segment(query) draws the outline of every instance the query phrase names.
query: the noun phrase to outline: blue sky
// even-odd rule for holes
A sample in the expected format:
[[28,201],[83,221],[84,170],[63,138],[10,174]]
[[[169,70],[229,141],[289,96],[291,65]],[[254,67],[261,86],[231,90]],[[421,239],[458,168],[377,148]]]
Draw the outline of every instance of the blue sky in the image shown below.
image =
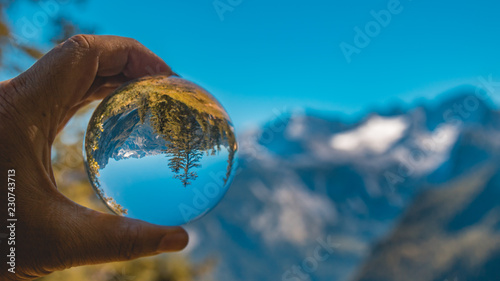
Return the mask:
[[[410,101],[422,96],[431,98],[452,87],[463,84],[478,84],[478,77],[492,75],[494,81],[500,81],[500,21],[498,17],[500,3],[491,0],[459,1],[401,0],[398,5],[396,0],[282,1],[245,0],[127,1],[105,1],[89,0],[86,4],[75,6],[61,3],[61,9],[69,9],[81,23],[95,25],[98,34],[109,34],[132,37],[140,41],[164,59],[173,69],[184,77],[206,88],[220,100],[231,116],[239,132],[274,117],[276,113],[296,108],[304,108],[355,115],[375,105],[379,106],[399,100]],[[342,41],[355,47],[355,27],[365,30],[366,25],[374,28],[372,11],[388,10],[390,6],[400,12],[390,14],[392,18],[377,30],[373,29],[370,42],[347,60],[340,47]],[[9,14],[18,29],[22,27],[21,17],[31,20],[42,8],[38,6],[17,5]]]
[[[223,197],[229,186],[216,182],[217,177],[226,173],[227,167],[228,151],[224,148],[215,155],[209,155],[205,154],[199,163],[201,167],[190,170],[196,172],[198,177],[192,181],[188,188],[184,187],[179,179],[172,178],[175,174],[168,169],[161,169],[157,167],[168,167],[169,160],[164,153],[138,159],[131,157],[117,161],[111,158],[105,168],[101,167],[99,179],[103,191],[107,197],[111,197],[119,204],[128,210],[128,216],[163,225],[180,225],[212,209]],[[203,204],[201,209],[197,204]],[[200,202],[196,200],[205,200]]]

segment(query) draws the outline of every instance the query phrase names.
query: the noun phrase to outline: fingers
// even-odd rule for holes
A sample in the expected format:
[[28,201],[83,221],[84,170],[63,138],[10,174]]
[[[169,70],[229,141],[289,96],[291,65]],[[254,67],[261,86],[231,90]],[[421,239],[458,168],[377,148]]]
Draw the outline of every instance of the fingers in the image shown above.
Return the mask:
[[[50,119],[51,125],[56,130],[62,122],[68,119],[69,110],[88,100],[95,100],[108,94],[121,83],[132,79],[161,72],[170,75],[174,74],[167,64],[151,51],[134,39],[112,36],[77,35],[69,39],[52,50],[39,60],[29,69],[10,82],[19,94],[16,101],[22,104],[22,109],[34,117],[33,120],[45,120]],[[41,118],[49,114],[51,118]]]
[[102,99],[107,96],[117,88],[121,85],[129,80],[125,76],[121,75],[117,75],[112,77],[97,77],[88,92],[93,94],[87,98],[84,98],[82,102],[78,103],[68,110],[66,110],[66,114],[64,118],[59,122],[57,132],[58,133],[64,128],[67,123],[74,115],[79,109],[87,105],[93,101]]
[[[138,220],[123,217],[115,215],[103,214],[78,206],[83,209],[76,212],[71,228],[68,231],[74,235],[69,239],[74,239],[71,243],[72,247],[61,250],[63,257],[72,257],[66,259],[74,261],[70,266],[128,260],[148,256],[155,255],[164,252],[180,251],[188,244],[188,236],[185,230],[180,227],[164,227],[151,224]],[[68,239],[65,233],[64,239]]]

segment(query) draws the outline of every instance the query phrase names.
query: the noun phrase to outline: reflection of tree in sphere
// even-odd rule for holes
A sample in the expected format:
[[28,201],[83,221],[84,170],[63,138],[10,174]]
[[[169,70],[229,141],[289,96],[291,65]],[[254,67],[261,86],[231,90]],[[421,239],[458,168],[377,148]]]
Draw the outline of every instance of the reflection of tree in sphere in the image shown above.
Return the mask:
[[[88,126],[85,142],[86,167],[91,181],[96,191],[109,207],[116,213],[164,225],[176,225],[185,223],[204,214],[216,205],[228,188],[235,167],[234,163],[237,150],[237,146],[231,121],[222,107],[211,95],[199,87],[183,79],[163,76],[155,76],[136,80],[121,87],[101,103],[94,113]],[[199,204],[200,199],[207,204]],[[218,186],[214,192],[214,184]]]

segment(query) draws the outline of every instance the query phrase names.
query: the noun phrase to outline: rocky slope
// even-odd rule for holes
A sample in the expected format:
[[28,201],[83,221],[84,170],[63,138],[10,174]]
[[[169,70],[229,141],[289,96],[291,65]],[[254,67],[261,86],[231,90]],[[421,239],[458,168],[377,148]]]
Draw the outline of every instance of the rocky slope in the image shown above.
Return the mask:
[[[496,164],[500,156],[500,113],[490,102],[482,100],[474,88],[463,87],[446,94],[437,101],[392,108],[384,112],[375,111],[356,122],[346,122],[341,119],[308,113],[283,115],[271,121],[258,131],[248,133],[240,138],[240,168],[233,185],[224,199],[210,214],[188,226],[192,239],[190,250],[194,257],[215,257],[218,261],[216,280],[443,280],[453,278],[454,271],[464,276],[485,276],[496,271],[491,268],[497,257],[497,210],[500,199],[496,194],[498,187]],[[491,280],[466,278],[457,280]],[[486,249],[488,242],[496,245]]]

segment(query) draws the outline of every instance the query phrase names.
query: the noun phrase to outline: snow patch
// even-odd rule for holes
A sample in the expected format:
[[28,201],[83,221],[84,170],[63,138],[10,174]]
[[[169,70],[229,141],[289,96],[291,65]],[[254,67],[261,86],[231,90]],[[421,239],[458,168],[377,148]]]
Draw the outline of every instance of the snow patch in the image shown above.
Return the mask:
[[432,132],[423,133],[414,138],[416,147],[400,147],[396,149],[394,155],[397,160],[409,168],[411,174],[416,176],[432,172],[441,166],[444,162],[448,160],[452,149],[459,135],[459,130],[456,126],[450,125],[441,125]]
[[401,139],[408,127],[408,121],[403,117],[383,118],[385,117],[375,116],[366,121],[364,124],[355,129],[333,136],[330,141],[331,147],[336,150],[340,150],[350,152],[372,152],[380,154],[384,153],[396,142]]
[[253,194],[260,200],[266,202],[264,209],[253,217],[250,222],[251,227],[258,232],[262,234],[264,239],[270,244],[274,244],[278,242],[287,241],[293,244],[303,245],[319,236],[322,232],[326,224],[336,221],[337,214],[336,209],[330,200],[312,192],[299,185],[287,181],[275,189],[269,189],[262,183],[255,183],[251,188]]

